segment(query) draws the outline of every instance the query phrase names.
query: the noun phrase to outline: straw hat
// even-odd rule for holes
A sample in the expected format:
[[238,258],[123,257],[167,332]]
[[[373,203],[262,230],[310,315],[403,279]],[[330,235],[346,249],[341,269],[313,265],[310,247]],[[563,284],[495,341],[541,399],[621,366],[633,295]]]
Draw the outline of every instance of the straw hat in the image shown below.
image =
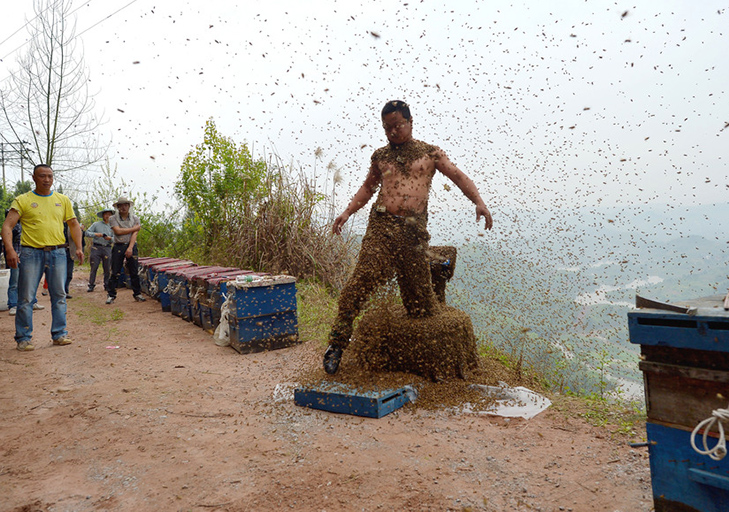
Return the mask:
[[118,205],[123,204],[129,204],[131,207],[134,203],[131,200],[124,196],[120,196],[116,202],[112,205],[116,208],[118,208]]

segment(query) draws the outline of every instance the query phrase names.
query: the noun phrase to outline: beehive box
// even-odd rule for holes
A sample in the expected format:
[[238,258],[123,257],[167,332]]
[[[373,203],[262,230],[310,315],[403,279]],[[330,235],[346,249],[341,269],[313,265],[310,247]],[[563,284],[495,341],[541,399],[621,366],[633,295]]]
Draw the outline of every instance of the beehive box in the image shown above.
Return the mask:
[[[717,462],[694,451],[690,444],[690,434],[698,424],[711,416],[714,410],[727,407],[729,403],[729,312],[723,311],[723,295],[679,302],[684,312],[652,308],[643,308],[627,313],[631,344],[641,344],[641,360],[639,364],[644,380],[650,460],[655,510],[661,512],[714,511],[727,510],[726,506],[729,502],[729,460]],[[710,433],[710,446],[716,445],[716,430]]]
[[228,293],[233,295],[234,312],[229,317],[229,329],[231,346],[240,353],[247,353],[284,348],[298,343],[298,328],[295,278],[288,276],[267,276],[251,282],[228,281],[227,286]]
[[181,291],[180,298],[180,317],[185,320],[191,322],[201,325],[200,321],[195,322],[195,317],[200,315],[199,309],[198,298],[199,292],[195,283],[195,279],[200,278],[204,283],[204,278],[215,276],[234,270],[230,267],[213,266],[204,271],[196,271],[192,270],[183,272],[183,277],[185,278],[184,287]]
[[169,274],[171,271],[185,267],[193,267],[197,265],[189,261],[176,261],[178,262],[152,266],[155,270],[155,277],[158,287],[157,298],[160,302],[163,312],[171,312],[171,302],[169,293],[166,291],[170,276]]
[[[211,305],[213,301],[211,299],[214,287],[213,283],[217,284],[232,279],[241,274],[252,273],[251,271],[236,269],[230,269],[226,271],[206,276],[197,276],[193,278],[190,288],[190,296],[192,315],[192,322],[211,333],[215,330],[211,328],[212,322]],[[220,317],[219,312],[220,304],[218,304],[218,322]]]
[[240,270],[206,279],[206,300],[202,301],[200,305],[202,328],[208,332],[213,333],[220,323],[221,313],[221,308],[227,297],[227,283],[235,279],[238,275],[267,276],[271,274],[265,274],[255,273],[249,270]]
[[228,270],[228,267],[212,266],[196,266],[194,267],[184,267],[172,270],[167,274],[169,274],[171,313],[184,319],[190,321],[191,317],[189,294],[189,286],[191,279],[198,275],[206,275]]
[[296,388],[294,394],[295,405],[338,413],[375,418],[380,418],[400,408],[410,401],[414,393],[413,388],[404,387],[397,389],[390,389],[360,390],[344,384],[335,382],[322,382],[316,385]]
[[140,284],[143,293],[150,295],[150,283],[152,282],[150,276],[150,267],[155,264],[168,263],[179,260],[173,258],[163,257],[140,257],[138,260],[139,266]]

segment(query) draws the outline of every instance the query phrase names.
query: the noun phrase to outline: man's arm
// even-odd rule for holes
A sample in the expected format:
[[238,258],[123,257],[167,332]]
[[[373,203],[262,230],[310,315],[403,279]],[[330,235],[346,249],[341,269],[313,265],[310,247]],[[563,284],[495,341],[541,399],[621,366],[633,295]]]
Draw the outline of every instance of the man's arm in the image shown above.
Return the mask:
[[14,227],[18,222],[20,217],[19,213],[14,209],[10,209],[2,226],[1,232],[5,250],[5,256],[7,265],[11,268],[17,268],[19,259],[18,255],[13,246],[12,241],[12,231]]
[[332,230],[334,234],[340,234],[343,226],[351,215],[367,204],[376,191],[380,181],[380,172],[375,163],[373,163],[363,184],[355,194],[343,213],[335,219]]
[[99,232],[96,231],[96,223],[93,223],[83,234],[84,236],[88,238],[94,238],[98,237],[103,236],[103,234]]
[[136,233],[137,232],[141,229],[141,225],[137,224],[136,225],[129,228],[123,228],[119,226],[112,226],[111,228],[115,234],[119,236]]
[[76,246],[76,254],[79,264],[83,264],[84,258],[82,247],[82,231],[79,223],[76,218],[72,218],[67,221],[72,239]]
[[440,150],[435,161],[435,168],[451,180],[462,192],[462,193],[476,205],[476,218],[478,223],[482,215],[485,219],[485,229],[490,230],[493,225],[492,217],[488,209],[482,199],[476,186],[470,178],[456,167],[448,158],[442,150]]
[[138,228],[131,235],[129,244],[125,252],[125,258],[131,258],[133,254],[133,249],[136,243],[138,233],[141,228],[141,224],[138,223],[133,227]]

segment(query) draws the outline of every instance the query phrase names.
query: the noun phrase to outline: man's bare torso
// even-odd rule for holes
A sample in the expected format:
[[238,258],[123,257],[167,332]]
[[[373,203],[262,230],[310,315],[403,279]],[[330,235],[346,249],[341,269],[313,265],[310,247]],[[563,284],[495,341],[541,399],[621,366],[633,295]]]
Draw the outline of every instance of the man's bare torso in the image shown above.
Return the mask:
[[443,151],[437,147],[415,140],[411,140],[400,146],[386,146],[375,151],[372,157],[371,172],[379,175],[380,189],[376,204],[380,206],[384,206],[389,213],[402,216],[422,213],[427,209],[428,199],[432,181],[436,168],[436,163]]

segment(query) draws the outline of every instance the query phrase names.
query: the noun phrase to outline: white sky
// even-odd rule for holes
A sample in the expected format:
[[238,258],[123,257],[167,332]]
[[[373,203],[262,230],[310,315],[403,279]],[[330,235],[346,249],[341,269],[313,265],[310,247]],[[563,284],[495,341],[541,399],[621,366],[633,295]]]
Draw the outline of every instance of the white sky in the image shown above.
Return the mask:
[[[415,137],[441,146],[464,172],[473,178],[490,208],[572,208],[581,206],[644,203],[678,204],[727,202],[729,126],[729,10],[726,2],[646,1],[638,3],[572,0],[538,2],[326,0],[314,1],[89,0],[76,2],[77,25],[99,111],[113,145],[110,159],[133,184],[135,192],[157,192],[167,201],[185,153],[202,140],[204,122],[212,116],[223,134],[250,144],[258,155],[273,148],[285,161],[294,161],[313,173],[316,147],[324,149],[316,171],[323,183],[329,161],[339,167],[345,180],[336,193],[342,208],[363,180],[372,151],[386,142],[378,114],[387,99],[408,100],[415,119]],[[16,50],[27,38],[25,30],[8,39],[33,14],[32,0],[15,0],[4,4],[0,18],[0,81],[15,64]],[[469,207],[455,187],[446,192],[443,178],[437,178],[431,205],[449,209]]]

